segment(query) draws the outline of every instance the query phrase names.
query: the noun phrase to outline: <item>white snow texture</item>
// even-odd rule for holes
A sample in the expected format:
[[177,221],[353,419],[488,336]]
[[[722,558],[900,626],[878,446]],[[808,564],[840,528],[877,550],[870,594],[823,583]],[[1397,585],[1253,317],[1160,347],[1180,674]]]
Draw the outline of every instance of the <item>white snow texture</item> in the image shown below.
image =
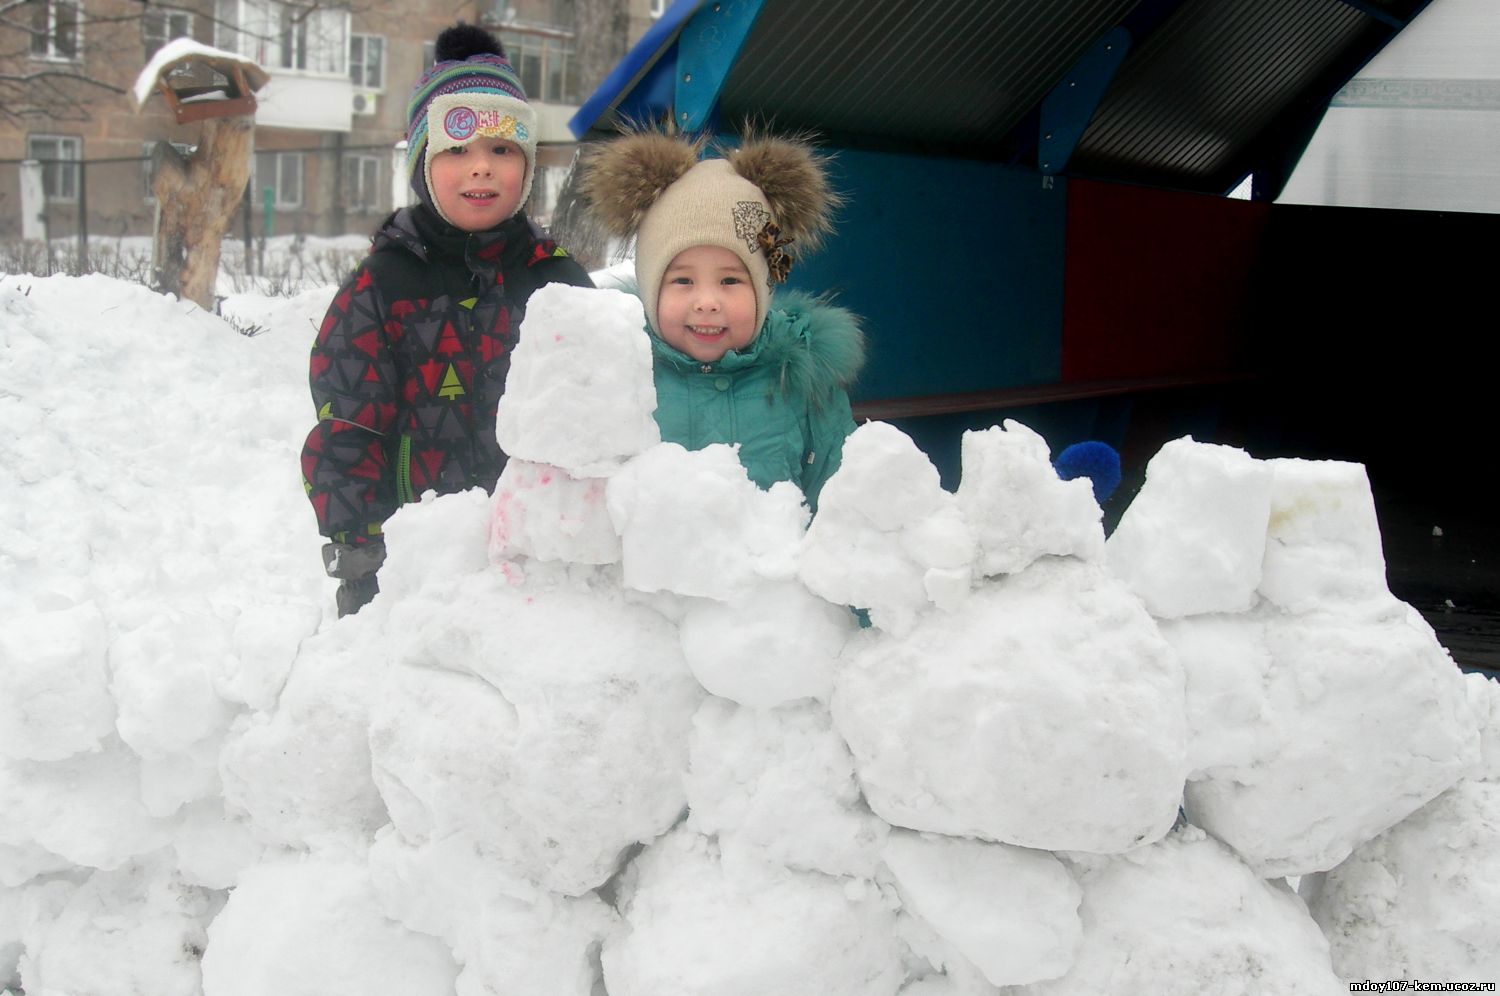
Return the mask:
[[[225,309],[267,329],[251,339],[196,308],[102,277],[0,278],[0,412],[0,911],[0,985],[51,996],[352,996],[385,991],[438,996],[619,996],[1321,993],[1363,978],[1494,979],[1500,971],[1499,849],[1500,697],[1488,681],[1462,677],[1418,615],[1386,592],[1378,528],[1362,467],[1276,460],[1182,438],[1164,447],[1108,543],[1087,483],[1057,481],[1041,437],[1015,422],[965,438],[963,485],[952,495],[911,439],[881,422],[857,429],[813,519],[790,484],[759,491],[724,445],[693,453],[658,441],[640,309],[615,292],[550,287],[532,300],[501,414],[500,439],[515,456],[495,492],[425,497],[390,520],[381,594],[358,615],[337,621],[296,466],[313,413],[305,395],[307,328],[323,314],[327,291],[286,302],[232,298]],[[1301,874],[1310,909],[1277,877]]]

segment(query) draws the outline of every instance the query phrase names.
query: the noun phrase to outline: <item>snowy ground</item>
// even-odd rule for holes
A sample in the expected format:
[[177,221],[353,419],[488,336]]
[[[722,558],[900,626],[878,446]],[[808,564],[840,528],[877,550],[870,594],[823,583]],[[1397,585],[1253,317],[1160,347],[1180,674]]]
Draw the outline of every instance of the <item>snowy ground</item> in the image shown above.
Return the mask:
[[[304,361],[329,288],[286,299],[231,297],[225,319],[100,276],[0,279],[0,983],[32,996],[446,994],[819,994],[1334,994],[1356,979],[1500,980],[1500,901],[1489,869],[1500,851],[1500,697],[1485,679],[1461,676],[1418,615],[1388,595],[1369,485],[1355,465],[1262,460],[1182,439],[1157,454],[1143,488],[1106,544],[1087,483],[1057,481],[1041,438],[1014,423],[965,438],[963,486],[949,494],[909,439],[877,422],[856,432],[812,526],[791,489],[755,490],[725,447],[690,454],[655,441],[638,306],[608,291],[544,290],[532,306],[499,429],[514,458],[493,498],[476,492],[411,505],[392,520],[382,595],[357,617],[336,621],[296,460],[311,418]],[[846,605],[867,607],[873,626],[861,629]]]

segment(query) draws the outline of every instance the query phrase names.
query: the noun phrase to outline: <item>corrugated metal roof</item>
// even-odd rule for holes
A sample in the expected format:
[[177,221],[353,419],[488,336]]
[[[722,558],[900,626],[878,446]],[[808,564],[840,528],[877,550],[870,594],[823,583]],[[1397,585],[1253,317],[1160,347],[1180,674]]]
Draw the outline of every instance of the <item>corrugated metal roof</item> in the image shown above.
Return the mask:
[[1296,105],[1353,44],[1364,40],[1373,27],[1369,16],[1337,0],[1191,0],[1178,9],[1126,61],[1086,129],[1070,166],[1078,174],[1145,180],[1190,188],[1222,188],[1240,179],[1243,155],[1290,105]]
[[[718,94],[721,125],[729,131],[742,119],[764,121],[781,130],[813,129],[834,145],[910,147],[1036,167],[1048,172],[1222,194],[1248,172],[1285,177],[1333,94],[1430,0],[907,0],[765,0]],[[1081,134],[1070,158],[1050,131],[1047,166],[1036,162],[1043,113],[1064,114],[1068,141]],[[1065,78],[1090,85],[1075,92],[1097,102],[1043,104]],[[1131,39],[1124,61],[1099,58],[1101,39]]]
[[933,0],[927,3],[893,0],[850,3],[822,0],[768,0],[721,94],[721,108],[726,115],[771,117],[778,126],[815,129],[834,135],[884,137],[1000,150],[1014,126],[1027,115],[1095,37],[1115,25],[1135,4],[1135,0],[1064,0],[1039,5],[1031,0]]

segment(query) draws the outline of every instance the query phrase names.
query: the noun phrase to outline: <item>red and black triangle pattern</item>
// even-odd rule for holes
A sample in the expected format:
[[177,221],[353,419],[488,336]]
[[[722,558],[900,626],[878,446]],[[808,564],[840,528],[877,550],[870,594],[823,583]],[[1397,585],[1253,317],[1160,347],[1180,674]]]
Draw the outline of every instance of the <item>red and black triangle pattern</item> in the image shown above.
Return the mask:
[[534,289],[553,280],[591,287],[587,273],[523,218],[502,232],[427,236],[411,214],[398,211],[377,236],[375,249],[337,292],[316,337],[310,361],[310,385],[319,420],[305,441],[301,472],[323,534],[359,543],[373,536],[401,504],[431,489],[443,495],[475,486],[492,489],[506,460],[495,438],[496,411],[526,300]]
[[311,387],[320,420],[306,439],[302,460],[303,476],[323,533],[364,539],[406,499],[431,489],[446,493],[477,485],[492,487],[505,461],[494,438],[494,413],[504,385],[514,335],[502,283],[467,307],[446,297],[382,302],[368,267],[363,267],[339,290],[320,329],[310,360]]

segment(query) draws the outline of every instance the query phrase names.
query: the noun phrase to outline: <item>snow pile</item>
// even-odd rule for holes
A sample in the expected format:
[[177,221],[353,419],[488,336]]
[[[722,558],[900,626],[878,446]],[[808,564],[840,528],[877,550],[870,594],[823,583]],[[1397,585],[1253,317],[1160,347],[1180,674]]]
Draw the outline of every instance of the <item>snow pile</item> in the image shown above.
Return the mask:
[[[821,996],[1096,993],[1331,993],[1346,979],[1416,972],[1459,978],[1490,970],[1495,901],[1472,869],[1493,847],[1499,813],[1482,777],[1500,768],[1493,689],[1461,678],[1416,616],[1385,593],[1368,488],[1358,467],[1273,461],[1183,440],[1165,447],[1116,536],[1105,544],[1087,483],[1057,481],[1041,438],[1015,423],[966,438],[964,485],[950,495],[910,439],[877,422],[854,433],[812,523],[793,488],[755,489],[728,446],[688,453],[649,432],[650,372],[634,305],[604,291],[541,291],[528,315],[503,417],[517,452],[496,490],[423,499],[390,520],[381,594],[357,616],[335,621],[295,468],[306,427],[305,349],[322,302],[237,304],[268,330],[248,340],[211,317],[119,283],[0,281],[8,378],[0,466],[6,530],[0,545],[0,981],[40,993],[357,994],[385,988],[436,996],[816,993]],[[1306,879],[1317,920],[1273,875],[1328,871]],[[97,411],[101,399],[133,415],[129,437]],[[1185,788],[1191,825],[1173,826]]]
[[0,985],[24,981],[29,992],[196,994],[207,929],[239,874],[267,845],[249,819],[227,800],[218,764],[232,724],[253,709],[274,707],[301,639],[319,626],[324,582],[316,575],[317,543],[296,469],[300,442],[312,414],[304,386],[309,323],[326,308],[328,292],[274,304],[251,301],[246,325],[273,314],[280,331],[250,338],[198,308],[105,277],[0,278],[0,351],[5,356],[4,433],[0,445],[0,587],[0,835]]

